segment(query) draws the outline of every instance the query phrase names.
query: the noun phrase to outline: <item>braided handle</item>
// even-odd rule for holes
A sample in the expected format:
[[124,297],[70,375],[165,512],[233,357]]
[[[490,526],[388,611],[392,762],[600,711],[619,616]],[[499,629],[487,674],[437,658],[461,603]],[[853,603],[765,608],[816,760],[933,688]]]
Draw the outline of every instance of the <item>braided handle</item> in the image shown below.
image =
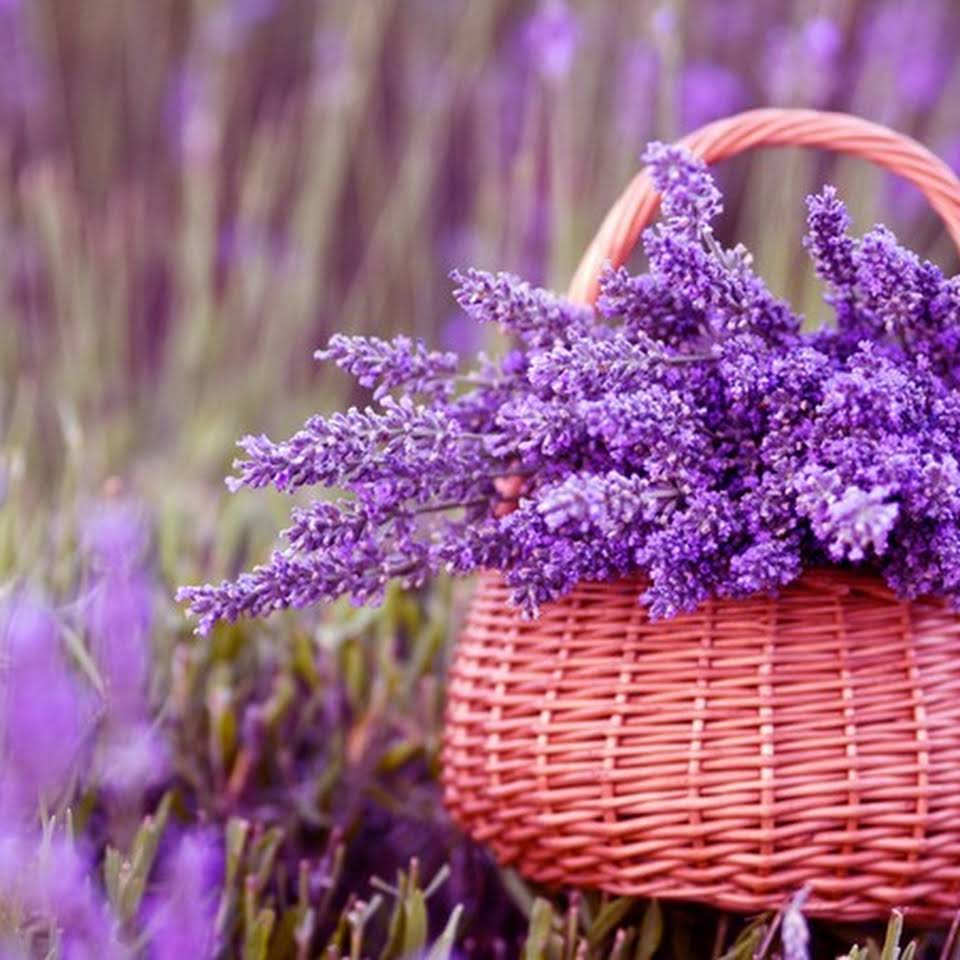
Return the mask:
[[[864,158],[899,175],[918,187],[942,219],[958,250],[960,246],[960,181],[950,167],[917,141],[875,123],[842,113],[809,110],[772,108],[751,110],[711,123],[686,136],[679,142],[710,164],[758,146],[797,146],[820,147]],[[660,200],[649,176],[642,170],[630,183],[608,213],[594,239],[584,253],[568,292],[575,302],[594,303],[598,294],[598,278],[606,263],[619,266],[627,259],[642,231],[654,216]]]

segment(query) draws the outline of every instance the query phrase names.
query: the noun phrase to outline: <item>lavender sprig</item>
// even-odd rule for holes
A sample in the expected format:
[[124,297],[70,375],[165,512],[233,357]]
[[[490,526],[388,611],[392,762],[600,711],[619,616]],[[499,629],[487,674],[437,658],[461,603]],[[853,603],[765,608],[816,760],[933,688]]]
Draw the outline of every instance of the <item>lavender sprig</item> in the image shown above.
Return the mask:
[[404,387],[409,394],[422,394],[432,397],[448,395],[453,387],[450,376],[457,369],[458,355],[452,352],[430,351],[422,341],[400,335],[389,341],[376,337],[351,336],[336,333],[330,340],[327,347],[314,353],[315,360],[330,360],[357,379],[359,384],[374,391],[374,399],[381,399],[394,389]]
[[330,487],[344,487],[354,483],[421,474],[442,464],[448,469],[458,466],[465,469],[475,458],[471,452],[478,444],[443,407],[431,408],[415,404],[408,396],[397,400],[385,396],[378,411],[372,407],[362,411],[354,408],[327,418],[312,417],[302,430],[286,441],[276,443],[263,436],[245,438],[239,444],[249,456],[234,463],[240,475],[227,480],[228,487],[234,492],[244,486],[257,488],[271,485],[282,491],[318,484]]
[[586,307],[575,305],[551,292],[534,287],[512,274],[502,273],[495,275],[471,268],[464,272],[455,271],[450,275],[456,284],[455,299],[468,316],[477,322],[497,324],[520,337],[528,347],[536,349],[568,341],[572,338],[588,334],[593,327],[593,311]]

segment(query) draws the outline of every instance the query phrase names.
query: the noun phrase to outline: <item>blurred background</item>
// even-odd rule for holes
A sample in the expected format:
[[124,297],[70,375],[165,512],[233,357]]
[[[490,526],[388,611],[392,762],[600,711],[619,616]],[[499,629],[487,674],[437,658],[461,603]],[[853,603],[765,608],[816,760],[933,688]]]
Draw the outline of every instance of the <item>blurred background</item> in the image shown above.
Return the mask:
[[[603,213],[636,168],[648,140],[672,138],[719,116],[757,105],[800,105],[852,111],[915,135],[954,164],[960,163],[960,65],[955,56],[960,12],[954,3],[923,0],[906,16],[901,3],[864,0],[750,3],[734,0],[593,3],[430,0],[100,0],[3,0],[0,4],[0,354],[7,481],[16,456],[27,456],[30,498],[63,481],[72,443],[81,445],[83,484],[94,484],[114,472],[209,480],[221,474],[239,431],[287,430],[341,383],[316,370],[310,354],[333,331],[415,331],[434,344],[470,349],[479,334],[455,313],[447,273],[455,265],[505,269],[562,289]],[[751,246],[770,285],[810,306],[809,271],[797,253],[805,195],[829,179],[840,185],[862,228],[882,218],[919,251],[953,266],[941,227],[916,192],[861,163],[778,150],[727,163],[719,173],[728,203],[727,233]]]
[[[182,823],[222,824],[241,814],[264,830],[284,825],[289,873],[262,888],[273,897],[311,856],[327,864],[344,848],[357,878],[401,864],[413,853],[460,864],[449,902],[485,903],[509,938],[523,900],[477,851],[466,849],[445,825],[434,780],[446,641],[456,620],[457,599],[443,584],[427,598],[392,597],[380,615],[338,611],[220,630],[201,645],[170,598],[176,584],[229,575],[265,556],[289,505],[277,495],[227,495],[222,483],[241,433],[290,434],[309,413],[364,399],[310,357],[332,332],[417,333],[434,346],[473,351],[485,335],[454,311],[448,271],[470,265],[511,271],[562,290],[604,212],[636,169],[647,141],[673,138],[724,114],[768,104],[852,111],[913,135],[960,167],[960,8],[950,0],[795,2],[731,0],[530,0],[0,0],[0,581],[39,590],[67,631],[104,554],[90,544],[90,519],[104,516],[132,542],[145,592],[133,617],[152,657],[142,696],[167,746],[140,759],[144,792],[117,812],[94,780],[68,791],[98,862],[109,845],[132,843],[132,811],[146,812],[173,783]],[[805,196],[828,181],[838,184],[861,229],[884,220],[913,248],[954,272],[957,255],[917,191],[862,163],[783,149],[735,159],[717,172],[727,203],[722,236],[746,242],[772,288],[817,319],[820,292],[800,251]],[[98,678],[88,621],[67,660]],[[292,756],[261,762],[265,732],[286,738]],[[328,791],[312,808],[290,783]],[[118,613],[113,629],[130,638],[129,623]]]

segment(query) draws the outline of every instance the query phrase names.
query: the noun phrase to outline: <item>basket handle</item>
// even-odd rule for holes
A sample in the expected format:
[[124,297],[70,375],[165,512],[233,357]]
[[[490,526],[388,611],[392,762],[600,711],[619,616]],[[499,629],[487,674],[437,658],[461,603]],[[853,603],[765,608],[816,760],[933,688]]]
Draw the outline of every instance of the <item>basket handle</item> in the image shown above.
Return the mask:
[[[684,137],[679,143],[710,164],[758,146],[797,146],[820,147],[864,158],[901,176],[918,187],[942,219],[954,243],[960,251],[960,181],[948,165],[921,144],[882,125],[842,113],[800,109],[765,108],[747,111],[711,123]],[[581,259],[567,295],[576,302],[591,304],[597,299],[599,275],[608,262],[618,267],[628,258],[645,226],[653,219],[660,199],[647,172],[638,173],[607,214],[600,229]]]

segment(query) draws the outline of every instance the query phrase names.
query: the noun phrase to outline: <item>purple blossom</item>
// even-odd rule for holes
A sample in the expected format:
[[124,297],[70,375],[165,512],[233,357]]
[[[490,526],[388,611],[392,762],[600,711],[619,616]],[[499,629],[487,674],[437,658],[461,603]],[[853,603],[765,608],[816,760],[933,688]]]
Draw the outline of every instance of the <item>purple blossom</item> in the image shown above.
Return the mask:
[[678,492],[675,488],[652,486],[646,478],[638,476],[626,476],[615,471],[602,475],[589,474],[572,476],[557,484],[543,488],[538,495],[537,508],[549,531],[567,530],[582,536],[590,535],[609,540],[618,540],[631,535],[641,522],[648,521],[663,508],[677,500]]
[[[684,333],[695,319],[694,330],[705,345],[746,330],[769,338],[792,337],[801,323],[785,303],[775,299],[752,269],[752,256],[742,247],[723,251],[713,237],[712,221],[722,210],[722,199],[704,163],[679,148],[653,143],[645,155],[653,180],[663,197],[663,222],[647,231],[643,245],[651,263],[650,280],[635,286],[643,296],[638,311],[661,320],[664,307],[685,316]],[[600,307],[603,312],[610,308],[610,300],[605,298]],[[659,306],[648,307],[651,300]]]
[[354,377],[361,386],[374,390],[374,398],[378,400],[394,389],[402,386],[411,394],[431,395],[449,393],[452,387],[449,375],[456,371],[458,359],[457,353],[430,351],[422,341],[400,335],[388,341],[375,337],[350,336],[336,334],[331,339],[326,349],[315,352],[315,359],[330,360]]
[[143,725],[113,730],[101,747],[98,767],[100,783],[122,795],[135,796],[160,783],[169,775],[171,763],[169,745],[161,734],[150,726]]
[[633,393],[641,386],[660,376],[665,365],[684,359],[641,332],[628,336],[618,334],[608,338],[582,339],[568,345],[562,345],[540,352],[530,360],[527,377],[531,386],[541,398],[587,399],[625,392]]
[[6,809],[12,815],[32,809],[40,796],[51,804],[64,788],[79,758],[89,712],[74,677],[63,660],[60,648],[60,626],[44,600],[21,591],[14,595],[0,612],[0,634],[6,661],[2,691],[4,776],[0,785],[0,810]]
[[748,104],[748,95],[743,82],[737,74],[721,64],[705,61],[691,63],[685,67],[680,79],[680,112],[683,131],[693,130],[713,120],[745,109]]
[[69,958],[103,958],[107,960],[118,960],[128,954],[114,938],[114,925],[104,901],[91,881],[92,859],[84,845],[56,834],[48,839],[21,824],[0,823],[0,896],[7,904],[15,904],[31,922],[56,930],[61,946],[60,955]]
[[765,67],[762,76],[772,102],[780,104],[793,104],[809,106],[823,106],[835,90],[839,76],[839,61],[843,40],[840,27],[827,16],[816,16],[795,27],[779,27],[773,31],[765,53]]
[[[304,485],[322,484],[333,487],[419,476],[426,470],[436,472],[457,462],[475,460],[460,424],[444,409],[417,405],[407,396],[397,401],[388,396],[383,398],[380,410],[370,407],[363,411],[354,408],[327,418],[311,417],[304,429],[287,441],[275,443],[263,436],[245,438],[240,444],[249,457],[234,463],[241,475],[227,482],[232,491],[245,486],[256,488],[271,485],[285,492]],[[381,457],[372,460],[369,453],[373,447],[380,451]]]
[[898,519],[899,505],[891,499],[894,492],[891,488],[882,486],[867,490],[854,486],[840,486],[836,474],[819,477],[813,471],[800,482],[799,509],[809,518],[813,532],[824,545],[831,559],[838,562],[843,560],[860,561],[870,554],[881,556],[886,552],[889,537]]
[[153,614],[152,607],[152,587],[146,575],[131,571],[109,571],[94,581],[83,600],[82,607],[92,652],[106,685],[106,696],[112,715],[119,720],[133,720],[145,713],[151,654],[149,637]]
[[92,574],[80,607],[93,654],[105,682],[107,703],[114,720],[125,722],[138,722],[146,716],[146,699],[151,655],[150,634],[153,616],[153,585],[142,566],[148,537],[146,520],[140,507],[131,501],[104,501],[94,508],[84,526],[82,539]]
[[16,0],[0,3],[0,117],[8,118],[31,111],[41,112],[49,93],[48,78],[45,73],[41,53],[30,25],[27,4]]
[[605,544],[581,536],[569,537],[550,531],[545,519],[533,504],[527,504],[507,515],[496,527],[487,529],[490,538],[487,548],[499,561],[507,559],[505,579],[511,590],[512,602],[522,610],[526,617],[537,616],[541,605],[564,595],[582,580],[605,579],[616,573],[607,562],[608,552]]
[[662,198],[663,233],[670,236],[698,238],[722,211],[722,197],[705,165],[680,147],[655,142],[648,147],[643,157],[644,163],[648,165],[656,187]]
[[746,597],[760,593],[773,593],[795,580],[803,570],[803,559],[800,536],[796,528],[789,527],[776,533],[763,532],[749,546],[731,557],[724,594],[736,597]]
[[580,41],[581,29],[577,18],[565,0],[543,0],[534,14],[529,18],[524,26],[524,41],[526,49],[541,75],[552,81],[560,80],[569,73]]
[[856,271],[854,241],[847,235],[850,225],[850,218],[834,187],[826,186],[820,195],[808,197],[808,235],[803,243],[811,255],[819,276],[840,290],[855,284]]
[[81,546],[88,557],[98,568],[115,570],[136,567],[141,563],[149,538],[147,521],[141,506],[132,500],[105,500],[86,508],[81,530]]
[[39,852],[35,869],[26,886],[26,900],[33,910],[41,914],[52,915],[60,928],[66,957],[89,958],[102,957],[106,960],[120,960],[125,952],[112,936],[113,924],[105,904],[90,882],[91,858],[65,838],[58,838]]
[[178,960],[188,956],[203,960],[214,955],[213,931],[216,902],[216,888],[221,870],[222,855],[213,841],[203,834],[188,834],[181,839],[165,870],[160,897],[154,907],[149,926],[151,933],[150,960]]
[[586,332],[593,326],[592,311],[588,308],[575,305],[551,292],[533,287],[513,275],[502,273],[495,275],[470,268],[464,274],[456,270],[450,275],[456,284],[455,299],[470,318],[477,322],[498,324],[505,330],[515,334],[532,347],[540,347],[562,342]]
[[745,249],[721,247],[712,230],[722,201],[704,164],[678,148],[654,144],[645,156],[662,197],[663,219],[643,235],[650,270],[636,277],[621,269],[605,272],[596,310],[580,307],[507,274],[455,273],[457,301],[472,320],[498,323],[516,342],[499,360],[480,355],[463,375],[449,356],[431,353],[413,341],[336,340],[330,355],[379,392],[380,406],[312,420],[288,442],[248,437],[235,486],[326,486],[328,494],[294,511],[283,549],[236,581],[181,590],[204,632],[216,622],[350,596],[357,604],[378,600],[390,579],[415,588],[440,569],[463,575],[485,567],[501,570],[515,602],[528,616],[585,580],[607,580],[640,571],[647,582],[641,598],[655,619],[690,610],[706,599],[776,592],[811,566],[831,563],[875,568],[904,597],[936,592],[960,607],[960,384],[960,284],[898,245],[890,232],[879,226],[857,241],[850,237],[847,211],[832,189],[810,199],[808,248],[837,316],[837,327],[803,333],[801,318],[766,289]]
[[661,526],[646,537],[635,553],[635,563],[649,575],[650,584],[643,596],[653,619],[668,618],[693,609],[711,594],[720,593],[728,559],[726,550],[742,536],[742,520],[733,501],[722,493],[714,491],[703,491],[682,508],[669,513]]
[[834,190],[826,188],[819,197],[808,200],[810,229],[808,241],[820,274],[830,283],[829,300],[835,307],[839,334],[833,348],[852,354],[863,340],[871,342],[886,355],[913,358],[921,365],[930,365],[947,385],[955,382],[960,336],[960,287],[956,278],[945,278],[939,268],[898,245],[891,231],[880,225],[856,242],[844,234],[850,221]]

